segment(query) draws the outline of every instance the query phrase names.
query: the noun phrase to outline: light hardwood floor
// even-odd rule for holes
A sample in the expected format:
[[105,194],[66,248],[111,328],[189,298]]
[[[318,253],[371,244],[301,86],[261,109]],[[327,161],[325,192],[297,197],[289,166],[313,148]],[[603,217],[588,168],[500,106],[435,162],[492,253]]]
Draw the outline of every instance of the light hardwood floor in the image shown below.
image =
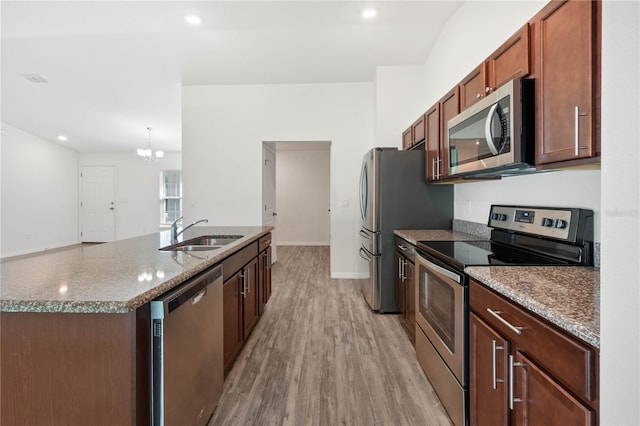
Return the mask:
[[396,315],[381,315],[370,312],[359,290],[360,281],[329,279],[329,247],[302,247],[278,246],[278,261],[273,268],[273,292],[265,313],[254,330],[225,381],[223,395],[209,425],[450,425],[448,418],[416,360],[414,351]]

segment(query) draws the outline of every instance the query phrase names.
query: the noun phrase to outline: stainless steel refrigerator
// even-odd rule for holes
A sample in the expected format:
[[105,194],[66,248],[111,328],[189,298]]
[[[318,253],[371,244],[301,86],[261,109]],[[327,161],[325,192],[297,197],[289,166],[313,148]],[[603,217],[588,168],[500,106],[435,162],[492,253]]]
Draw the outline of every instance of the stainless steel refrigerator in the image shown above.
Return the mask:
[[362,290],[365,299],[371,308],[382,313],[394,313],[399,311],[395,302],[394,283],[394,229],[451,229],[453,213],[453,185],[434,185],[425,183],[425,150],[400,151],[396,148],[375,148],[365,154],[361,168],[359,197],[362,222],[360,233],[361,246],[359,250],[360,256],[369,263],[369,280],[364,283]]

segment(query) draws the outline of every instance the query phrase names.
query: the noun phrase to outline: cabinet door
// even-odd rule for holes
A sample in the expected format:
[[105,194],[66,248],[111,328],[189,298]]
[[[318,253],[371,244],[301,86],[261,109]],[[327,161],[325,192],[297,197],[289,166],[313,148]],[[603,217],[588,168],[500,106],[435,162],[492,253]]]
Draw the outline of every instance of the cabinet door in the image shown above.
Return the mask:
[[405,309],[405,301],[404,286],[403,271],[404,257],[397,252],[395,252],[395,298],[398,309],[400,313],[404,315]]
[[485,88],[487,84],[486,79],[486,64],[484,61],[466,77],[462,81],[459,86],[460,92],[460,109],[461,111],[472,105],[485,96]]
[[440,156],[439,167],[436,167],[438,178],[447,177],[449,168],[448,137],[448,121],[454,117],[460,112],[459,105],[459,99],[458,86],[457,86],[444,96],[440,101],[441,106],[440,147]]
[[438,102],[425,113],[426,130],[425,139],[425,161],[426,181],[432,181],[437,179],[437,171],[440,152],[440,105]]
[[227,280],[223,286],[223,315],[224,341],[223,345],[224,349],[224,369],[226,373],[232,364],[234,359],[242,345],[243,339],[242,312],[242,298],[241,294],[242,282],[242,270]]
[[242,277],[243,283],[243,313],[244,337],[246,340],[259,318],[258,295],[258,258],[256,257],[248,264],[243,269]]
[[487,86],[484,90],[485,95],[511,80],[527,76],[530,72],[530,53],[529,24],[527,23],[490,56],[487,61],[487,73],[488,71]]
[[267,265],[266,267],[268,261],[267,256],[267,251],[265,250],[258,255],[258,310],[259,308],[258,314],[261,315],[264,311],[266,303],[266,279]]
[[595,424],[595,417],[593,412],[574,397],[521,352],[517,351],[515,355],[513,381],[514,379],[514,407],[512,421],[513,425],[544,425],[583,426]]
[[415,271],[415,267],[413,263],[405,260],[405,312],[404,316],[410,339],[415,345],[415,335],[416,319],[415,315],[416,311],[415,286],[415,279],[414,275]]
[[418,118],[412,125],[413,145],[417,144],[425,140],[425,118],[424,114]]
[[271,264],[272,254],[271,256],[272,251],[271,247],[268,247],[265,252],[266,256],[265,257],[266,262],[265,266],[264,275],[265,276],[264,289],[265,296],[264,303],[266,304],[269,300],[271,296],[272,288],[272,273]]
[[402,146],[403,150],[405,150],[409,149],[413,145],[412,134],[412,127],[410,127],[404,131],[402,135]]
[[596,110],[595,106],[594,71],[596,69],[594,35],[594,13],[600,2],[574,0],[565,2],[552,2],[540,12],[536,21],[536,80],[537,162],[540,164],[591,157],[596,154],[596,134],[594,127]]
[[508,424],[508,364],[509,342],[503,338],[500,334],[473,313],[470,314],[470,354],[469,358],[470,368],[469,374],[470,418],[471,426],[496,426]]

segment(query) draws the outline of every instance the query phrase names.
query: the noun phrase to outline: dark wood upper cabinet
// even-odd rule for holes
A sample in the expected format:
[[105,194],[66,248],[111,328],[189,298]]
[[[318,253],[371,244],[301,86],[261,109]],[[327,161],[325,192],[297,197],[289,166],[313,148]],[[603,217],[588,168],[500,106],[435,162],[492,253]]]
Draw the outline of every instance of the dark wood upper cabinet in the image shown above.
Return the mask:
[[437,178],[439,179],[446,178],[448,174],[449,155],[447,147],[448,129],[448,121],[454,117],[460,112],[459,93],[459,86],[456,86],[443,97],[439,100],[440,106],[440,113],[441,117],[440,126],[440,154],[439,163],[436,168]]
[[536,155],[538,164],[543,164],[595,157],[599,156],[600,52],[600,20],[601,2],[573,0],[561,2],[550,2],[533,20],[535,36],[536,92]]
[[530,27],[527,23],[513,35],[459,83],[460,97],[460,107],[461,111],[475,103],[502,85],[511,80],[524,77],[530,74]]
[[410,149],[413,143],[412,132],[412,128],[411,126],[405,130],[402,134],[402,150],[406,150]]
[[426,129],[425,142],[425,164],[426,180],[431,181],[436,180],[438,176],[437,172],[438,166],[438,162],[440,158],[440,103],[435,103],[425,114]]
[[487,85],[486,80],[487,73],[486,72],[487,63],[483,62],[468,75],[465,77],[459,85],[460,89],[460,106],[462,111],[484,97],[485,89]]
[[425,116],[423,113],[412,125],[413,141],[413,145],[419,144],[425,140]]
[[496,50],[487,60],[486,64],[487,74],[485,90],[485,94],[489,93],[511,80],[521,78],[530,74],[530,33],[529,24],[527,23]]

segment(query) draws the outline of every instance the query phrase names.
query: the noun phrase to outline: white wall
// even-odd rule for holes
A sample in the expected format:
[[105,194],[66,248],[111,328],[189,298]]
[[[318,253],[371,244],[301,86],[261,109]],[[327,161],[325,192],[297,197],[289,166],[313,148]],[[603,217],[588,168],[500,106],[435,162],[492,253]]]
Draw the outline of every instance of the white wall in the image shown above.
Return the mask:
[[276,156],[276,207],[278,215],[276,219],[277,229],[277,245],[330,245],[330,149],[303,149],[304,143],[298,143],[298,148],[278,149]]
[[187,218],[208,217],[210,222],[222,225],[261,225],[262,174],[261,165],[262,141],[331,141],[331,273],[334,278],[362,277],[367,273],[366,264],[358,258],[358,244],[359,214],[357,205],[358,183],[362,155],[373,146],[373,83],[345,83],[339,84],[260,85],[226,86],[187,86],[183,88],[183,137],[183,173],[185,193],[185,214]]
[[601,318],[601,425],[636,425],[640,424],[640,341],[640,225],[640,124],[640,4],[636,2],[604,1],[603,5],[602,68],[602,201]]
[[380,147],[402,147],[402,132],[412,124],[415,119],[427,109],[424,97],[425,92],[424,81],[424,66],[382,66],[377,68],[374,82],[375,86],[375,134],[374,145]]
[[181,152],[165,152],[165,157],[161,160],[153,162],[146,162],[139,160],[134,151],[128,152],[82,153],[79,157],[79,166],[113,166],[115,170],[115,218],[116,240],[124,239],[160,231],[160,204],[159,200],[160,190],[160,174],[162,170],[181,170]]
[[78,154],[74,151],[54,143],[39,138],[2,122],[3,132],[1,142],[1,258],[79,243],[78,220]]

